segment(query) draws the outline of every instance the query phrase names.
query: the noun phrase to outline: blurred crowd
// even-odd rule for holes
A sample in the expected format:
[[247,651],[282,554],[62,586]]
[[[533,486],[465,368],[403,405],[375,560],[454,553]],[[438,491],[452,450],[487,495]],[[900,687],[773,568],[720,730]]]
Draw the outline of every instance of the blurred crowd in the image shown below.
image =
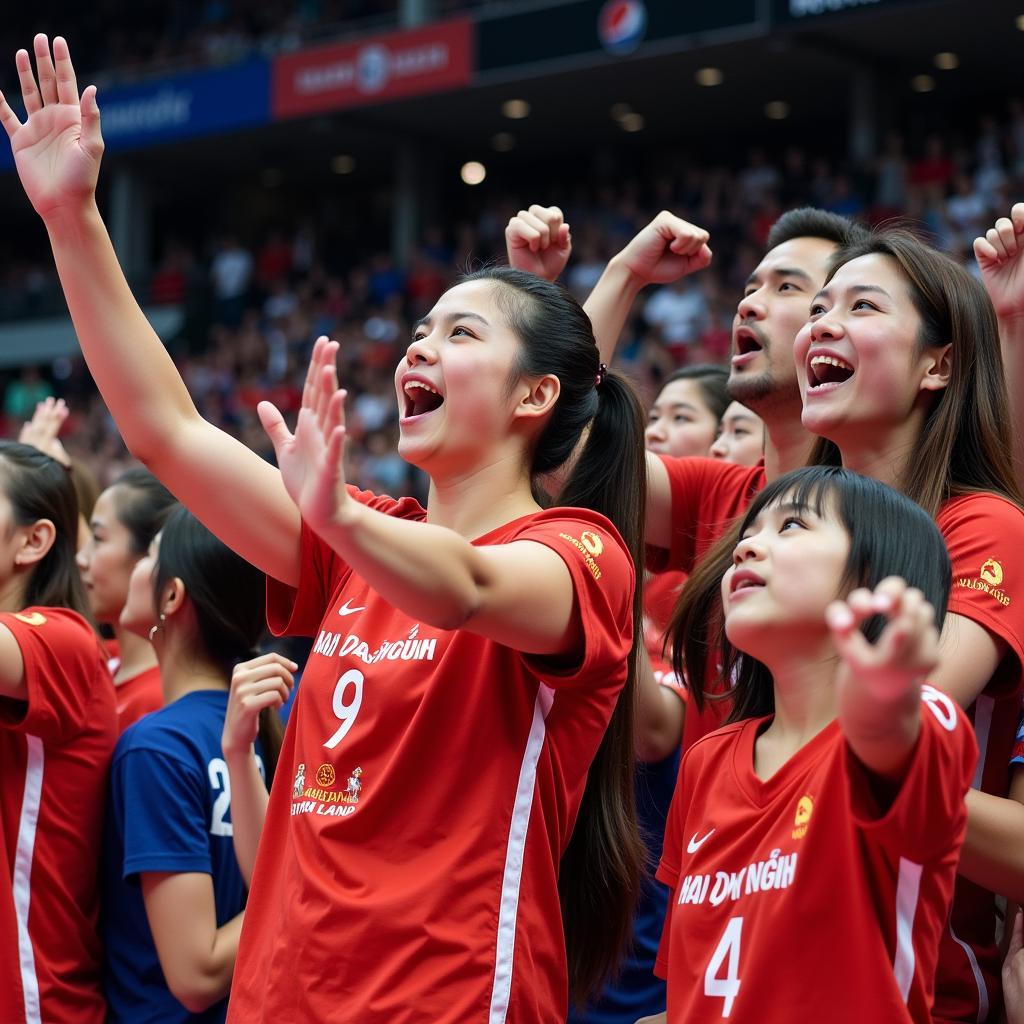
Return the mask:
[[[415,493],[423,486],[394,450],[397,433],[393,371],[414,323],[464,268],[504,257],[504,228],[509,218],[532,202],[561,205],[572,228],[573,252],[564,283],[583,301],[609,259],[662,207],[710,230],[715,259],[709,271],[648,292],[634,314],[620,348],[621,360],[650,400],[666,374],[686,363],[723,362],[728,356],[730,322],[745,279],[764,249],[768,229],[782,210],[805,203],[872,222],[911,217],[943,247],[967,257],[973,240],[1024,190],[1024,103],[1015,99],[1000,116],[983,116],[971,143],[955,145],[936,135],[911,150],[897,134],[887,138],[882,156],[869,168],[855,168],[791,149],[775,157],[755,149],[738,169],[669,164],[662,177],[610,186],[576,186],[566,195],[519,195],[481,189],[468,194],[473,204],[447,226],[428,227],[407,267],[398,267],[386,252],[334,253],[312,219],[256,237],[213,236],[201,250],[166,239],[151,279],[142,288],[143,303],[181,309],[181,328],[165,339],[202,413],[266,456],[272,455],[254,413],[260,399],[273,400],[287,416],[297,410],[306,363],[315,337],[325,333],[341,341],[341,376],[351,395],[348,450],[350,479],[386,493]],[[103,482],[117,475],[129,459],[80,359],[28,369],[10,378],[2,401],[9,435],[47,393],[64,397],[73,410],[65,440],[73,455],[92,464]],[[57,287],[51,266],[0,261],[0,321],[39,313]]]

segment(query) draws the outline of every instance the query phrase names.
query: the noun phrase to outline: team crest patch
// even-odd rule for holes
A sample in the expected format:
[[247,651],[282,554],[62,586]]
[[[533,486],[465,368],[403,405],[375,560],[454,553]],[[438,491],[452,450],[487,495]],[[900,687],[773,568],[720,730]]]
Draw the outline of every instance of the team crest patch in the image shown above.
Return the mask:
[[1002,588],[1004,580],[1004,571],[1000,562],[993,558],[989,558],[981,566],[977,578],[961,577],[955,580],[955,586],[983,592],[988,594],[1005,607],[1010,605],[1011,599]]
[[14,617],[25,624],[36,627],[44,625],[47,621],[45,616],[38,612],[32,612],[30,613],[15,613]]
[[300,763],[297,768],[296,776],[294,781],[293,790],[293,798],[302,797],[305,787],[305,763]]
[[327,789],[332,788],[336,780],[336,774],[332,765],[328,764],[323,764],[317,769],[316,776],[316,781],[319,786]]
[[596,580],[600,580],[602,574],[596,560],[603,551],[603,542],[597,534],[590,531],[584,531],[578,539],[567,533],[560,533],[559,537],[567,542],[580,552],[588,569]]
[[813,812],[814,803],[812,798],[808,795],[804,795],[799,800],[797,806],[792,834],[793,839],[802,839],[805,835],[808,828],[808,824]]

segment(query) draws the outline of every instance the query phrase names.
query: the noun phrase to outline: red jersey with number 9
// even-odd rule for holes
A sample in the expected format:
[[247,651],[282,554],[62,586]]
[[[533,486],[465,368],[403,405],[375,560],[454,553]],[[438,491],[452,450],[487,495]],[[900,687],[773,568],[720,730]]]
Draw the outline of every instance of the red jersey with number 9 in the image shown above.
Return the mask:
[[946,695],[927,685],[922,691],[921,732],[910,766],[891,805],[880,810],[867,775],[851,752],[835,720],[764,781],[754,773],[754,741],[770,719],[754,719],[728,726],[700,740],[684,755],[657,877],[672,890],[656,972],[667,979],[668,1024],[701,1024],[728,1019],[736,1024],[787,1024],[799,1020],[844,1024],[929,1022],[939,940],[952,900],[955,871],[966,822],[965,798],[978,750],[967,718]]
[[[558,866],[576,819],[586,777],[622,687],[632,638],[633,565],[621,539],[606,518],[583,509],[554,508],[513,521],[473,542],[484,546],[531,540],[559,553],[571,575],[586,647],[575,665],[527,655],[469,632],[434,629],[388,604],[307,529],[302,530],[302,578],[297,591],[270,582],[268,589],[269,619],[274,630],[316,636],[282,748],[247,906],[229,1010],[230,1021],[397,1021],[435,1024],[516,1021],[563,1024],[567,1005],[566,961],[557,888]],[[417,503],[352,493],[385,514],[421,521],[426,513]]]

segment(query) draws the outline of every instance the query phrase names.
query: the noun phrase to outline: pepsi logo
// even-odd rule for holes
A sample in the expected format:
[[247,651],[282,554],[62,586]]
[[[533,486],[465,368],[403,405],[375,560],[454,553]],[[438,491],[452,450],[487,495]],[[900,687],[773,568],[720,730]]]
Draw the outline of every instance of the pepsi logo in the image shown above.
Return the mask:
[[643,41],[647,25],[647,10],[642,0],[608,0],[601,9],[598,21],[598,34],[602,47],[608,52],[615,55],[624,55],[633,52]]

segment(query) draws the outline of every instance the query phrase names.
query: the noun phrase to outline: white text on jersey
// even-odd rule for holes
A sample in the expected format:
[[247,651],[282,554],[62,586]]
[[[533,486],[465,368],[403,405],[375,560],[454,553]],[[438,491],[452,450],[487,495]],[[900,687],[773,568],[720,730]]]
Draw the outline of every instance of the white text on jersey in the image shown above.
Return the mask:
[[418,638],[419,625],[410,630],[408,637],[394,641],[384,641],[376,649],[371,652],[367,643],[355,634],[348,634],[342,642],[342,634],[324,630],[320,631],[312,652],[326,657],[351,655],[368,665],[387,660],[394,661],[433,660],[436,649],[436,638]]
[[766,860],[758,861],[735,872],[718,871],[714,874],[687,875],[679,886],[678,904],[691,904],[700,905],[707,902],[716,907],[728,899],[735,902],[745,895],[787,888],[793,883],[796,873],[798,854],[782,855],[780,849],[774,849]]

